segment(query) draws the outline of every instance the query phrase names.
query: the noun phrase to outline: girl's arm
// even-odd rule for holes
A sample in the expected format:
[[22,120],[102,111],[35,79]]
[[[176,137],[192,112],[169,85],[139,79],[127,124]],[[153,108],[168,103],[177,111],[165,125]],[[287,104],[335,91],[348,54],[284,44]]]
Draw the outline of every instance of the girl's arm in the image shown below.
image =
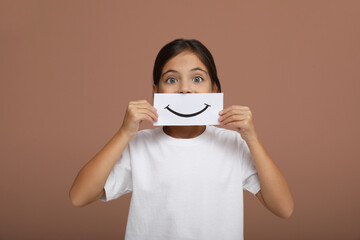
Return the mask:
[[121,155],[131,139],[138,131],[140,123],[145,120],[150,122],[157,121],[158,116],[155,109],[145,100],[129,102],[122,126],[118,131],[104,147],[104,148],[95,155],[80,171],[74,181],[69,193],[70,198],[74,206],[81,207],[86,205],[100,198],[105,193],[104,186],[109,175],[114,165]]
[[221,111],[219,120],[222,126],[228,126],[236,128],[246,142],[249,148],[260,179],[261,189],[256,195],[262,204],[272,212],[278,216],[284,218],[290,217],[293,211],[294,205],[293,198],[288,185],[284,177],[279,169],[266,151],[256,133],[255,127],[254,126],[251,112],[249,108],[244,106],[232,106]]
[[259,139],[252,142],[247,142],[248,145],[255,164],[256,169],[257,169],[261,185],[261,189],[256,195],[262,204],[279,217],[286,218],[290,217],[293,211],[294,205],[293,199],[288,185],[284,177],[279,169],[268,154]]

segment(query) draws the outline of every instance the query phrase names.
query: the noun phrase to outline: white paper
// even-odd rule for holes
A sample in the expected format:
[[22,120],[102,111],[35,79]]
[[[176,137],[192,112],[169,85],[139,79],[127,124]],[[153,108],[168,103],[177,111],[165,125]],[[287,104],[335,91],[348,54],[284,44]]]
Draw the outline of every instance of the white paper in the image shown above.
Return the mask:
[[218,120],[219,116],[219,112],[223,109],[223,93],[206,93],[184,94],[176,94],[156,93],[154,96],[154,106],[157,110],[159,116],[158,121],[153,123],[154,126],[195,125],[218,125],[220,124]]

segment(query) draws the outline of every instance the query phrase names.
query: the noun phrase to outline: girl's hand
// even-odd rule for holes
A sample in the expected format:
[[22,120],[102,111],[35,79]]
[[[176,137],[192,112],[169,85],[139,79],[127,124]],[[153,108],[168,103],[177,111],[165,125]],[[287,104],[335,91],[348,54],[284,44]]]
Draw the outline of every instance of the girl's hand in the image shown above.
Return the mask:
[[245,106],[233,105],[233,106],[226,108],[219,112],[220,118],[219,116],[220,126],[234,127],[241,135],[243,139],[247,142],[252,141],[257,139],[257,136],[255,128],[253,121],[252,114],[249,108],[250,107]]
[[133,137],[138,132],[139,128],[140,125],[142,121],[148,121],[152,123],[153,121],[157,121],[158,116],[157,111],[156,109],[145,100],[139,100],[137,101],[133,101],[129,102],[123,122],[122,127],[121,125],[120,131],[121,131],[125,132],[128,136]]

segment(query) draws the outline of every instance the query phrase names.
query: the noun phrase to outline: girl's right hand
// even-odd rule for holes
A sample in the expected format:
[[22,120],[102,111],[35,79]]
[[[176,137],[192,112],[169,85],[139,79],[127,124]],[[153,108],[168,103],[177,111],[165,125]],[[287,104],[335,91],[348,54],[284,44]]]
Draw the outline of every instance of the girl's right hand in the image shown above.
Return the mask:
[[133,101],[129,102],[123,122],[122,127],[121,125],[120,131],[122,131],[128,135],[128,136],[133,137],[138,132],[139,128],[140,125],[142,121],[148,121],[152,123],[154,121],[156,122],[158,117],[157,110],[145,100],[140,100],[136,101]]

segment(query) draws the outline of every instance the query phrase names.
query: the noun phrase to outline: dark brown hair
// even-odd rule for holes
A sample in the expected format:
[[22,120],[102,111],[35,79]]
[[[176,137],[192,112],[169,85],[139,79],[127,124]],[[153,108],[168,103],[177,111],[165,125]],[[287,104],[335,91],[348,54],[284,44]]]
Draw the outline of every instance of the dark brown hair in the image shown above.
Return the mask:
[[177,39],[165,45],[159,52],[156,58],[153,71],[153,81],[154,85],[158,86],[163,68],[166,63],[172,58],[184,51],[190,51],[197,55],[201,61],[206,67],[209,73],[212,83],[216,85],[218,92],[221,92],[221,86],[217,74],[217,72],[214,60],[210,52],[200,41],[192,39],[192,40],[181,39]]

